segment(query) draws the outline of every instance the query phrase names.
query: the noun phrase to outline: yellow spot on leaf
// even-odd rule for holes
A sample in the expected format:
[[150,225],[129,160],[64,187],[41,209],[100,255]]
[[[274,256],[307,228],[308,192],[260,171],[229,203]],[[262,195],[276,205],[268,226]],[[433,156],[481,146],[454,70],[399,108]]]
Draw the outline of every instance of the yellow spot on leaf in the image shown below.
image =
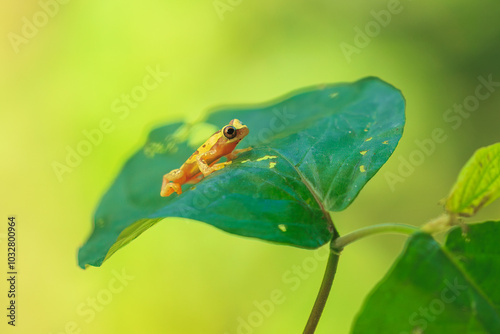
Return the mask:
[[359,171],[363,173],[366,172],[366,169],[364,165],[362,165],[358,168],[361,170]]
[[388,140],[385,140],[387,141],[382,142],[382,144],[388,144]]
[[368,129],[364,129],[364,132],[368,132]]
[[273,156],[267,155],[263,157],[257,159],[256,161],[260,161],[272,159],[277,158],[277,156]]
[[279,224],[278,227],[281,231],[286,232],[287,230],[286,226],[283,224]]
[[360,151],[361,156],[362,155],[364,155],[369,151],[365,150],[364,151]]
[[[277,156],[265,155],[267,156],[264,156],[253,161],[261,161],[273,159],[277,158]],[[269,164],[269,168],[273,168],[276,166],[277,162],[275,161],[270,161]],[[247,159],[240,162],[241,164],[249,162],[254,160]]]
[[329,95],[332,99],[333,98],[337,97],[339,93],[337,92],[335,92]]
[[371,141],[373,138],[374,137],[370,137],[366,139],[365,142]]

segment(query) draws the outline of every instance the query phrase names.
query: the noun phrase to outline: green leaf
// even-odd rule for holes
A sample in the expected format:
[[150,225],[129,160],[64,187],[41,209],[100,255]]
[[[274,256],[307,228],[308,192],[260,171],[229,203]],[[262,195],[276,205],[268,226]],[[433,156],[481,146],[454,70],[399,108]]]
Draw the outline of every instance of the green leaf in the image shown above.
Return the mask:
[[353,333],[424,333],[428,334],[439,333],[500,333],[500,289],[498,289],[498,280],[500,276],[500,244],[497,239],[500,234],[500,222],[487,222],[470,226],[467,235],[463,237],[461,228],[456,227],[449,232],[444,248],[429,235],[420,232],[413,235],[408,242],[404,251],[386,276],[371,293],[365,302],[353,328]]
[[[351,203],[365,184],[380,168],[393,152],[402,134],[404,123],[404,99],[398,90],[377,78],[367,78],[354,83],[327,85],[304,89],[278,101],[253,107],[228,108],[211,114],[204,123],[191,125],[178,123],[161,127],[152,131],[144,147],[130,158],[111,187],[102,199],[96,211],[94,231],[79,253],[79,266],[93,265],[98,266],[108,257],[154,224],[167,217],[184,217],[207,223],[231,233],[304,248],[317,248],[338,235],[330,219],[329,211],[341,211]],[[225,168],[212,174],[195,185],[184,185],[182,195],[174,194],[166,198],[159,196],[163,174],[178,167],[216,130],[236,117],[249,127],[250,133],[237,148],[254,147],[251,151],[242,154]]]
[[463,216],[473,216],[479,209],[488,205],[500,196],[500,142],[477,150],[461,171],[457,180],[446,202],[446,210],[450,213],[454,213]]

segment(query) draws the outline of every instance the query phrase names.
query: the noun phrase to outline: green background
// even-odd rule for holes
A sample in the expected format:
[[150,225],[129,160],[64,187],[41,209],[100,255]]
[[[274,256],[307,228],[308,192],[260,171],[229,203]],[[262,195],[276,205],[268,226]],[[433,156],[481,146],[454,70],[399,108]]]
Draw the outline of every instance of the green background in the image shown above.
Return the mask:
[[[399,222],[419,225],[442,212],[437,202],[447,194],[461,167],[476,148],[498,142],[500,86],[454,129],[443,117],[447,110],[475,93],[479,75],[500,82],[499,3],[495,1],[476,3],[461,1],[400,1],[400,12],[348,61],[339,46],[344,42],[355,46],[356,28],[377,26],[372,13],[387,9],[389,1],[335,3],[331,1],[240,1],[220,18],[211,1],[152,1],[140,3],[109,1],[72,1],[59,5],[58,10],[16,54],[9,40],[9,33],[21,34],[24,16],[30,21],[42,9],[37,1],[4,1],[1,6],[0,105],[2,172],[0,243],[4,255],[7,217],[16,214],[19,227],[18,269],[19,273],[18,326],[8,329],[4,315],[0,324],[3,333],[71,333],[73,323],[81,333],[238,333],[239,319],[254,320],[250,333],[301,333],[319,287],[325,263],[309,251],[230,235],[205,224],[176,220],[161,222],[109,259],[102,268],[79,269],[75,254],[90,232],[93,209],[129,155],[139,148],[151,128],[161,123],[197,117],[202,112],[224,104],[258,103],[270,100],[301,87],[328,82],[354,81],[369,75],[378,76],[402,90],[407,100],[407,127],[396,152],[346,211],[332,216],[341,234],[375,223]],[[316,333],[347,332],[367,293],[384,274],[401,249],[404,237],[380,236],[349,246],[342,255],[334,287]],[[53,162],[65,163],[67,146],[74,148],[86,138],[82,132],[94,129],[107,117],[115,126],[71,172],[63,174],[61,183],[53,170]],[[149,66],[170,74],[123,118],[111,108],[114,101],[141,84]],[[426,141],[438,127],[446,136],[403,181],[390,186],[386,179],[388,173],[398,173],[402,160],[418,157],[418,142]],[[276,290],[283,292],[279,304],[260,318],[255,317],[258,306]],[[134,277],[124,286],[114,284],[114,270]],[[500,210],[494,203],[477,218],[498,218]],[[5,309],[7,285],[0,279],[0,308]],[[88,301],[101,297],[97,310],[92,318]],[[302,278],[291,269],[305,265]],[[6,271],[4,264],[0,264],[2,278]]]

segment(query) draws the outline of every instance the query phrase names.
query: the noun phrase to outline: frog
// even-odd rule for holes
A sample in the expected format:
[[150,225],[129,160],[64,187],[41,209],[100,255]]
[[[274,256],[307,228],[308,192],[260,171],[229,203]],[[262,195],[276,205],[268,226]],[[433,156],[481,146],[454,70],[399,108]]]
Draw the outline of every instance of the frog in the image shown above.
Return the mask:
[[[249,128],[237,119],[233,119],[224,127],[216,132],[188,158],[180,168],[171,171],[163,176],[163,181],[160,193],[161,197],[167,197],[174,193],[182,194],[182,190],[181,186],[184,184],[193,184],[198,182],[212,173],[225,167],[231,163],[241,153],[251,150],[251,147],[237,150],[235,148],[242,139],[249,134]],[[223,162],[218,161],[223,157],[227,159]]]

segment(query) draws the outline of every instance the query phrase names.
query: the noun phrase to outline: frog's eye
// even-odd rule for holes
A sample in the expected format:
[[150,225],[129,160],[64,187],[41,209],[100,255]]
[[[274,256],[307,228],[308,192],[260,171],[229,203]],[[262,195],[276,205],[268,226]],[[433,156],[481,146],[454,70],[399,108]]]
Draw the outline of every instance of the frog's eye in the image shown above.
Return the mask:
[[229,139],[233,139],[236,135],[237,134],[236,129],[234,126],[228,125],[230,126],[226,126],[223,130],[223,133],[225,137]]

